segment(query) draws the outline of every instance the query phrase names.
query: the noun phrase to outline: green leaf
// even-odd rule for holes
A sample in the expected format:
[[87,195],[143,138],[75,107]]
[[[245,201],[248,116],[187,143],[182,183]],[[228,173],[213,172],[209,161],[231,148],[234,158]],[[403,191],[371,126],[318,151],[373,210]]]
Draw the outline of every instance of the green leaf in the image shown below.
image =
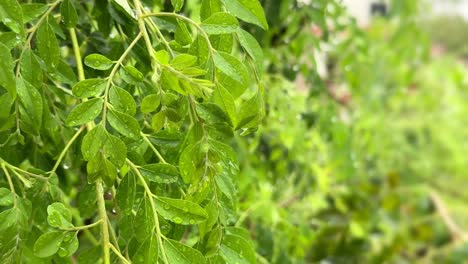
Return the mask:
[[106,82],[104,79],[96,78],[91,78],[93,79],[89,79],[83,80],[77,83],[72,87],[72,91],[74,95],[80,98],[86,98],[91,97],[98,96],[103,92],[105,88]]
[[170,63],[170,64],[173,68],[178,70],[182,70],[189,67],[194,65],[197,61],[197,57],[187,54],[178,54]]
[[125,136],[132,139],[138,139],[140,136],[140,127],[137,120],[133,117],[127,114],[118,111],[112,110],[111,109],[108,113],[108,117],[107,119],[109,123],[116,131]]
[[77,232],[68,232],[64,234],[64,238],[62,242],[58,251],[58,255],[63,258],[64,257],[69,257],[73,255],[77,250],[79,246],[79,241],[77,236]]
[[107,134],[103,126],[102,125],[98,125],[86,134],[83,138],[82,144],[81,146],[81,150],[83,157],[84,160],[88,161],[95,157],[98,152],[100,151],[107,139]]
[[88,179],[88,183],[93,183],[99,179],[103,179],[107,186],[112,186],[117,176],[117,168],[113,164],[113,163],[106,159],[102,154],[98,153],[95,157],[90,160],[87,165]]
[[117,6],[121,8],[128,16],[134,19],[136,19],[136,16],[134,11],[130,6],[127,0],[113,0],[113,2],[117,4]]
[[262,73],[263,68],[262,66],[264,54],[263,56],[263,51],[256,39],[249,33],[243,29],[239,28],[236,33],[240,44],[244,48],[247,53],[256,63],[256,65],[258,73]]
[[127,114],[132,116],[135,115],[136,111],[136,103],[133,97],[130,93],[120,87],[114,86],[109,90],[109,98],[110,102],[116,110]]
[[104,144],[104,150],[103,150],[105,157],[109,159],[109,161],[113,163],[117,168],[121,168],[124,165],[126,158],[127,149],[125,144],[122,140],[117,137],[110,134],[107,134],[107,139]]
[[99,98],[95,98],[88,101],[79,104],[74,108],[71,111],[69,115],[66,120],[66,126],[76,126],[84,124],[92,121],[101,113],[103,105],[103,100]]
[[201,28],[208,34],[216,35],[221,34],[228,34],[236,32],[238,27],[238,23],[237,19],[228,13],[223,12],[219,12],[213,14],[208,18],[204,20],[201,24]]
[[117,204],[118,204],[123,214],[127,215],[131,215],[135,201],[136,189],[136,180],[135,176],[133,172],[129,172],[122,180],[119,185],[117,190],[116,197]]
[[86,55],[84,62],[88,67],[98,70],[107,70],[111,68],[114,64],[114,62],[108,58],[103,55],[99,54],[91,54],[87,56]]
[[166,255],[168,259],[169,263],[186,264],[190,264],[194,263],[201,264],[206,263],[205,257],[198,251],[186,245],[174,240],[170,239],[165,239],[163,244],[165,249]]
[[223,241],[220,250],[222,255],[228,264],[233,264],[237,263],[244,264],[249,264],[256,263],[256,257],[255,252],[250,243],[248,242],[242,237],[235,235],[228,235],[223,236]]
[[23,23],[27,23],[38,17],[45,12],[48,8],[49,7],[45,4],[39,3],[33,3],[29,4],[21,4],[22,11],[23,15]]
[[5,188],[0,188],[0,206],[9,206],[13,204],[14,200],[14,194],[9,190]]
[[38,84],[42,83],[43,77],[43,73],[41,69],[41,67],[37,59],[35,54],[30,50],[32,49],[27,49],[23,51],[23,54],[20,62],[21,70],[21,76],[30,83],[33,83]]
[[119,72],[122,79],[126,82],[130,84],[134,84],[143,81],[144,77],[143,73],[142,73],[137,69],[133,66],[129,65],[122,68],[120,68]]
[[48,68],[56,69],[59,63],[60,57],[60,52],[57,39],[54,32],[49,23],[43,22],[39,27],[36,34],[36,41],[39,55],[43,60]]
[[183,46],[191,44],[193,40],[191,35],[188,29],[186,24],[180,21],[177,21],[177,25],[175,33],[174,32],[176,42]]
[[159,107],[161,99],[161,96],[157,94],[151,94],[143,98],[140,108],[143,113],[149,113],[154,111]]
[[143,242],[137,250],[133,258],[133,263],[138,264],[149,264],[158,263],[158,244],[157,239],[155,234],[150,234]]
[[0,86],[3,86],[14,98],[16,95],[16,86],[15,77],[13,71],[14,66],[12,57],[10,51],[10,49],[2,43],[0,43]]
[[244,21],[250,23],[257,25],[266,30],[268,29],[268,24],[266,20],[264,12],[262,7],[258,0],[223,0],[225,4],[227,10],[234,15]]
[[64,0],[61,5],[61,12],[62,20],[67,28],[71,28],[75,27],[78,22],[78,18],[76,10],[71,0]]
[[40,236],[37,240],[34,245],[34,249],[33,250],[35,255],[42,258],[48,257],[54,255],[59,249],[62,242],[64,238],[64,233],[60,231],[55,231],[47,233],[46,233]]
[[216,52],[213,57],[215,65],[218,70],[218,79],[224,87],[230,87],[230,92],[234,98],[238,97],[243,93],[247,87],[249,83],[249,77],[248,72],[244,64],[235,57],[227,53],[223,52]]
[[153,213],[150,202],[146,196],[142,199],[142,200],[139,207],[135,217],[138,221],[135,221],[134,226],[135,236],[137,240],[141,242],[151,234],[153,234],[154,226],[154,222]]
[[172,165],[168,164],[163,164],[159,163],[161,164],[151,164],[143,165],[140,169],[141,174],[147,179],[152,182],[163,183],[172,183],[177,181],[178,180],[178,176],[179,174],[176,167]]
[[216,88],[213,94],[213,100],[220,108],[226,112],[229,117],[231,121],[231,125],[236,123],[237,116],[237,112],[235,104],[234,99],[230,93],[223,86],[219,84]]
[[72,215],[71,211],[63,204],[57,202],[52,204],[47,207],[47,211],[48,215],[47,220],[49,224],[50,225],[54,227],[67,228],[74,226],[71,224],[72,220]]
[[202,0],[201,6],[200,9],[200,17],[202,21],[206,19],[212,15],[213,14],[218,12],[222,12],[223,6],[220,0]]
[[154,131],[158,131],[162,129],[164,126],[166,119],[166,111],[161,111],[153,115],[153,116],[151,120],[151,126]]
[[203,154],[200,149],[200,144],[196,144],[190,145],[185,148],[180,156],[179,161],[179,165],[181,176],[183,180],[186,184],[191,183],[196,179],[194,173],[197,169],[198,164],[203,157]]
[[17,79],[17,93],[19,98],[21,102],[21,106],[20,111],[22,114],[22,119],[21,121],[32,127],[36,133],[38,133],[42,123],[42,113],[43,109],[42,98],[40,94],[37,89],[28,82],[22,79]]
[[14,32],[18,34],[19,33],[23,31],[23,20],[22,9],[17,0],[2,0],[2,2],[0,6],[0,18],[1,22],[5,24],[8,27]]
[[174,12],[179,12],[183,6],[184,2],[184,0],[171,0],[172,5],[174,9]]
[[241,104],[240,109],[238,116],[238,122],[235,129],[239,129],[243,127],[247,127],[249,128],[258,126],[258,124],[262,117],[263,102],[261,96],[258,91],[254,96],[249,99]]
[[208,216],[207,212],[201,207],[197,204],[186,200],[175,199],[164,197],[157,197],[156,208],[159,214],[165,218],[177,224],[186,225],[192,225],[201,223],[207,220]]
[[221,108],[216,104],[210,103],[202,103],[196,105],[196,110],[199,116],[203,119],[208,123],[210,124],[215,123],[220,123],[225,122],[230,123],[231,121],[230,119],[225,112],[223,112]]

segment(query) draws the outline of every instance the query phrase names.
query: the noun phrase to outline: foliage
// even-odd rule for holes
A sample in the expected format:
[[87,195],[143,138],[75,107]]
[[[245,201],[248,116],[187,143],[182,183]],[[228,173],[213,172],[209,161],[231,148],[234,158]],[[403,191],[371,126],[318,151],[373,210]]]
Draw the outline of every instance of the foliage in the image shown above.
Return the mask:
[[232,181],[238,170],[237,153],[228,145],[236,134],[249,134],[255,130],[263,114],[262,101],[263,88],[259,78],[262,52],[256,40],[239,26],[239,21],[244,21],[264,30],[268,28],[261,5],[257,1],[217,0],[202,0],[201,6],[181,0],[163,1],[90,1],[56,0],[52,2],[7,0],[0,3],[1,30],[0,41],[1,66],[0,159],[1,170],[0,257],[3,263],[119,263],[256,263],[256,254],[246,230],[233,225],[236,218],[236,192]]

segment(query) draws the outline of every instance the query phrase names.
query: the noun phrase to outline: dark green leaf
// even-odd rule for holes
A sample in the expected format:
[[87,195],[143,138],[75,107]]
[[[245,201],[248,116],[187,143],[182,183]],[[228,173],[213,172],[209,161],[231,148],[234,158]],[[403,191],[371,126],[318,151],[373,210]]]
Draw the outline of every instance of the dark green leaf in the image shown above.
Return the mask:
[[167,239],[163,242],[166,254],[169,263],[186,264],[190,264],[194,263],[201,264],[207,263],[205,257],[198,251],[186,245],[171,239]]
[[229,117],[231,121],[231,125],[236,123],[237,116],[237,112],[235,104],[234,99],[230,93],[221,85],[218,85],[215,89],[214,93],[213,94],[213,101],[220,107],[224,110],[224,111]]
[[240,44],[245,50],[248,54],[256,63],[258,72],[261,73],[263,69],[262,65],[264,54],[263,56],[263,51],[256,39],[249,33],[243,29],[239,28],[236,33]]
[[248,264],[256,263],[256,257],[255,252],[250,243],[248,242],[242,237],[235,235],[225,235],[220,249],[222,255],[228,264],[233,264],[237,263]]
[[48,22],[43,22],[39,27],[36,34],[36,41],[39,55],[43,60],[46,64],[48,68],[54,69],[58,66],[60,58],[60,52],[57,39],[54,32]]
[[10,49],[2,43],[0,43],[0,86],[3,86],[14,98],[16,95],[16,88],[15,77],[13,72],[13,68],[14,66],[12,57],[10,51]]
[[78,104],[70,113],[66,120],[66,126],[75,126],[83,124],[92,121],[101,113],[103,105],[103,100],[99,98],[95,98],[88,101]]
[[137,250],[133,258],[133,263],[138,264],[149,264],[158,263],[158,242],[155,234],[150,234],[143,242]]
[[64,23],[67,28],[71,28],[75,27],[78,22],[78,18],[76,10],[71,0],[64,0],[61,5],[61,13],[62,19]]
[[49,7],[45,4],[39,3],[32,3],[28,4],[22,4],[21,6],[23,14],[23,23],[27,23],[38,17],[45,12],[48,8]]
[[133,117],[127,114],[113,110],[108,111],[108,121],[109,123],[116,131],[125,136],[132,139],[138,139],[140,136],[140,127],[136,119]]
[[115,86],[112,86],[109,92],[109,98],[110,102],[116,110],[127,114],[132,116],[135,115],[136,111],[136,103],[133,97],[130,93],[123,89],[119,87]]
[[100,54],[91,54],[87,56],[86,55],[84,62],[88,67],[99,70],[107,70],[111,68],[114,64],[114,62],[106,57]]
[[64,234],[64,238],[62,242],[58,251],[58,255],[61,257],[69,257],[73,255],[77,250],[79,246],[79,241],[77,236],[77,232],[69,232]]
[[34,87],[28,82],[22,79],[17,79],[17,91],[19,99],[20,99],[22,108],[20,109],[22,114],[22,121],[32,127],[36,133],[38,133],[42,123],[42,111],[43,109],[42,98],[38,90]]
[[43,78],[43,74],[41,68],[41,67],[37,59],[35,54],[29,49],[27,49],[23,51],[23,54],[20,62],[21,70],[21,76],[30,83],[38,84],[42,83]]
[[86,134],[83,138],[81,149],[83,157],[84,160],[88,161],[95,157],[98,152],[100,151],[107,139],[107,135],[105,130],[103,126],[102,125],[98,125]]
[[117,190],[116,199],[119,206],[122,211],[122,213],[128,215],[132,213],[133,207],[135,202],[136,188],[136,181],[135,176],[133,172],[129,172],[121,181]]
[[163,183],[172,183],[177,181],[178,180],[178,176],[179,174],[176,167],[172,165],[168,164],[146,164],[148,165],[143,165],[140,169],[141,174],[147,179],[152,182]]
[[126,146],[122,140],[117,137],[110,134],[107,134],[107,139],[104,144],[104,151],[103,149],[104,154],[109,160],[113,164],[118,168],[122,167],[124,165],[126,158],[126,153],[127,151]]
[[134,226],[135,236],[137,240],[141,242],[145,240],[149,235],[153,234],[154,230],[154,223],[153,212],[151,207],[150,202],[146,196],[141,202],[135,217],[138,221],[135,221]]

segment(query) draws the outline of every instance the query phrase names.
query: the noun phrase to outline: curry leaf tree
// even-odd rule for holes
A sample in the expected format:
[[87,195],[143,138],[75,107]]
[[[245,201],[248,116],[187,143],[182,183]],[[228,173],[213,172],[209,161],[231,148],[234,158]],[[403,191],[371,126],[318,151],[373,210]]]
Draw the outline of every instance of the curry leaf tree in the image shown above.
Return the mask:
[[80,1],[72,0],[38,1],[2,0],[0,4],[0,210],[0,259],[5,263],[85,263],[255,263],[257,258],[252,244],[244,229],[232,226],[236,221],[236,190],[233,180],[239,170],[236,152],[229,144],[236,134],[245,135],[254,132],[263,115],[261,75],[262,51],[254,37],[240,27],[243,21],[264,30],[268,27],[261,5],[257,0],[201,0],[200,12],[195,12],[189,1],[177,0],[165,1],[125,0]]

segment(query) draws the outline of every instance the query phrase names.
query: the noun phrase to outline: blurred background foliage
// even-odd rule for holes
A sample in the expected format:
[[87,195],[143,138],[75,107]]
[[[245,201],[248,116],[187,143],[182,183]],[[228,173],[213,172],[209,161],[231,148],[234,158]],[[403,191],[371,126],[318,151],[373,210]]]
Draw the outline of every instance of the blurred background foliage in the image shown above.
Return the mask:
[[397,0],[389,1],[384,16],[375,16],[364,29],[349,15],[345,6],[339,0],[262,0],[270,26],[270,31],[261,32],[252,27],[249,31],[257,37],[265,51],[265,86],[266,116],[259,131],[245,140],[237,140],[242,166],[237,182],[239,187],[241,216],[237,224],[249,228],[257,244],[257,250],[265,262],[278,263],[465,263],[468,259],[468,193],[468,180],[466,172],[468,143],[468,90],[468,70],[463,61],[467,44],[466,23],[460,18],[427,16],[428,2]]

